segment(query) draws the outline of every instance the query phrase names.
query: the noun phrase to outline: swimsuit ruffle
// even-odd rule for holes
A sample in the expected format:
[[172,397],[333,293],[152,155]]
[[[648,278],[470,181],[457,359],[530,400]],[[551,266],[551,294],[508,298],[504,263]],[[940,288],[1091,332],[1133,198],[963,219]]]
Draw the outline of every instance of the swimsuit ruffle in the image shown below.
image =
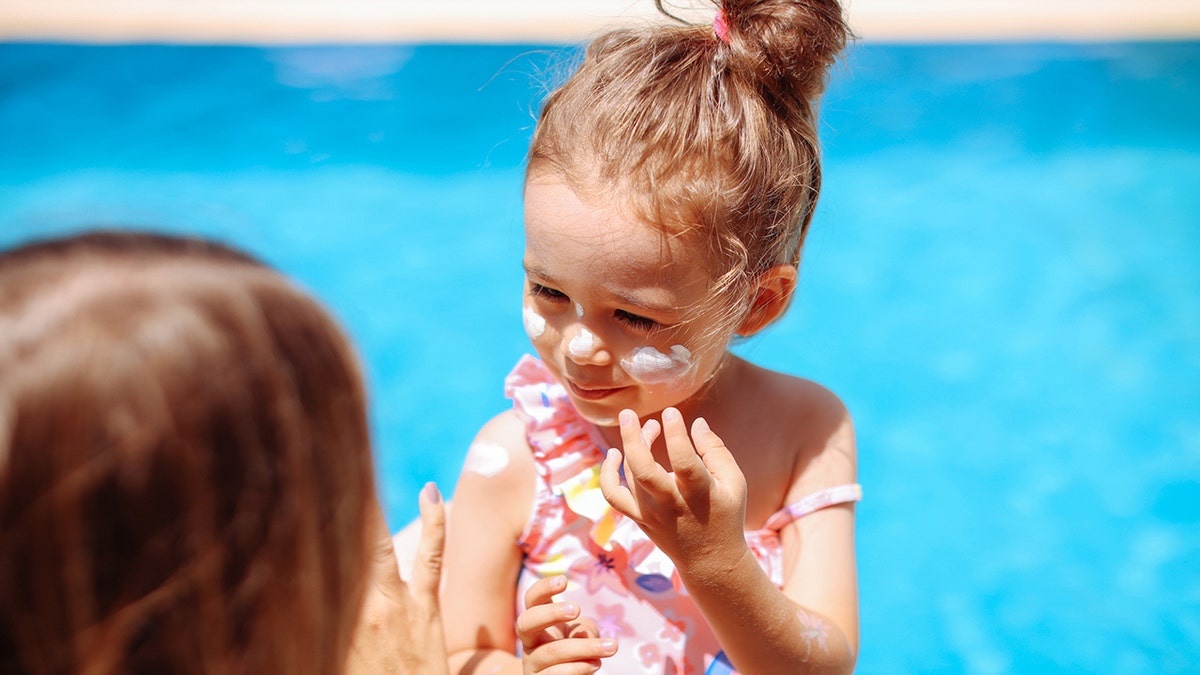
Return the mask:
[[[582,537],[596,559],[611,562],[610,569],[627,571],[631,581],[646,590],[674,588],[679,593],[685,592],[673,563],[645,534],[635,522],[612,509],[600,490],[600,467],[605,455],[605,442],[595,426],[582,417],[571,403],[564,387],[556,381],[542,362],[526,354],[522,358],[505,381],[506,394],[514,401],[515,410],[526,420],[527,438],[540,479],[532,517],[521,542],[527,553],[535,552],[543,544],[546,528],[552,525],[557,533],[587,529],[587,537]],[[777,586],[782,586],[782,549],[777,532],[765,529],[748,532],[745,537],[752,552]]]

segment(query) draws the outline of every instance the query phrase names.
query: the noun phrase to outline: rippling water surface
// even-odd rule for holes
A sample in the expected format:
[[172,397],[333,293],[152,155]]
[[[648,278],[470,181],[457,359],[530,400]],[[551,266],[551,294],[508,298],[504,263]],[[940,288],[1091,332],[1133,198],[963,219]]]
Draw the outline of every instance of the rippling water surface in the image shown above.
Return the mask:
[[[843,396],[856,417],[865,500],[858,511],[863,643],[859,673],[1193,673],[1200,648],[1200,127],[1200,43],[1073,45],[858,46],[837,72],[824,105],[825,191],[806,251],[799,296],[786,320],[738,349],[760,363],[819,380]],[[471,437],[481,423],[504,407],[501,379],[526,347],[519,316],[521,167],[538,98],[565,65],[552,48],[394,45],[275,48],[0,44],[0,246],[92,225],[130,225],[215,236],[251,250],[300,280],[334,308],[359,343],[371,381],[381,482],[394,525],[413,517],[418,487],[433,478],[448,492]]]

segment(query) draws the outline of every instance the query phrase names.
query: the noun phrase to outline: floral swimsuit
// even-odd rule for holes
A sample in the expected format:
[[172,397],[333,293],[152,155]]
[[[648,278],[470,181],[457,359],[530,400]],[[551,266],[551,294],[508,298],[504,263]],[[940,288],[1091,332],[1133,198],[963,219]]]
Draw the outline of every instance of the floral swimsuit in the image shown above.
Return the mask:
[[[582,615],[595,621],[602,636],[617,638],[621,646],[615,656],[604,660],[601,672],[633,675],[638,673],[683,675],[734,673],[712,632],[682,584],[671,560],[659,550],[633,521],[612,510],[601,493],[598,479],[606,445],[593,425],[579,415],[564,390],[539,360],[525,355],[506,379],[506,392],[526,424],[526,433],[538,473],[537,490],[530,520],[518,543],[525,554],[517,592],[517,612],[522,611],[525,592],[536,580],[553,575],[567,575],[568,587],[557,599],[578,602]],[[831,505],[855,502],[861,498],[861,486],[852,484],[820,491],[773,514],[762,529],[745,533],[750,549],[771,580],[783,587],[782,550],[778,532],[793,520]],[[812,640],[824,635],[814,630]]]

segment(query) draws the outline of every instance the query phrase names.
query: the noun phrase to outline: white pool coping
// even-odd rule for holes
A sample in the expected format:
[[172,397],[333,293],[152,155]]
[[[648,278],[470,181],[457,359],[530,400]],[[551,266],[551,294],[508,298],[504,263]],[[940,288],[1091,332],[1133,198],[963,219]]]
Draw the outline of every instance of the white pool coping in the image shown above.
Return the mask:
[[[0,41],[244,43],[380,42],[579,43],[611,25],[660,20],[651,0],[0,0]],[[1012,40],[1065,40],[1070,41],[1190,39],[1200,38],[1200,0],[848,0],[851,24],[864,41],[893,42],[942,42]]]

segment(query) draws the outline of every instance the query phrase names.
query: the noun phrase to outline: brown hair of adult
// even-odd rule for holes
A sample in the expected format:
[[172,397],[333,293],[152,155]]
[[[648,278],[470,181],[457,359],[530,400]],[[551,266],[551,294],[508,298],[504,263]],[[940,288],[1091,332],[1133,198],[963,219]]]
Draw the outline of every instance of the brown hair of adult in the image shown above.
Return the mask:
[[366,560],[365,523],[374,492],[365,399],[356,359],[340,329],[315,302],[277,273],[240,253],[213,243],[147,234],[105,232],[34,244],[0,254],[0,671],[33,673],[337,673],[343,666],[361,601]]
[[[821,186],[817,110],[828,72],[850,35],[838,0],[724,0],[718,5],[728,28],[727,41],[715,33],[712,25],[661,25],[614,30],[592,41],[576,74],[546,99],[528,158],[530,179],[547,172],[561,176],[584,201],[616,192],[634,215],[671,233],[698,232],[710,246],[719,291],[745,289],[760,273],[779,263],[796,265]],[[729,322],[737,322],[745,306],[729,308]]]

